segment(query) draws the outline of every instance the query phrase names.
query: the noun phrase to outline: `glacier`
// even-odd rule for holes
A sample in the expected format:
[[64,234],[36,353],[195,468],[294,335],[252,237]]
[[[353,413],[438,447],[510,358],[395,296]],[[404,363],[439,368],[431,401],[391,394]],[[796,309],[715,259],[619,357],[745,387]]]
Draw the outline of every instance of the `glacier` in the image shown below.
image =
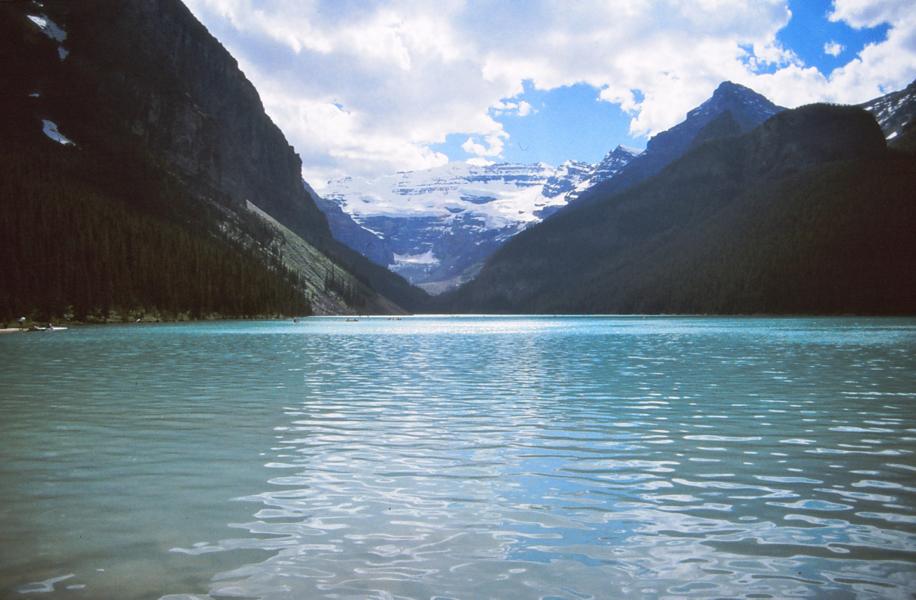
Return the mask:
[[[568,160],[558,167],[543,163],[523,164],[503,162],[485,165],[455,162],[422,171],[406,171],[371,179],[348,177],[330,181],[322,194],[324,202],[319,204],[328,216],[334,236],[430,292],[437,293],[458,285],[477,272],[485,259],[509,238],[552,214],[592,186],[612,176],[639,152],[618,146],[596,164]],[[373,253],[363,251],[367,234],[373,236]],[[350,218],[350,223],[341,219],[340,210]]]

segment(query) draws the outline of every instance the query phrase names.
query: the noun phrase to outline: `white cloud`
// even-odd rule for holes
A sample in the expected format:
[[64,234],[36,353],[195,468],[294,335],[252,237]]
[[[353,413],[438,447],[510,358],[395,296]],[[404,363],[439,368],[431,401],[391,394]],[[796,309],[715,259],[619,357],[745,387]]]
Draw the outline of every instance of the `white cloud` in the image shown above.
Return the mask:
[[531,104],[524,100],[516,101],[510,101],[500,101],[491,107],[494,112],[498,115],[513,115],[523,117],[533,114],[537,111],[533,108]]
[[505,132],[500,130],[490,134],[484,137],[484,144],[476,142],[473,138],[469,137],[461,146],[464,151],[479,157],[496,157],[501,155],[504,147],[504,140],[509,137]]
[[462,147],[475,158],[498,158],[509,137],[496,117],[533,115],[534,107],[519,97],[525,80],[542,90],[584,82],[600,90],[600,99],[618,104],[632,116],[631,133],[648,136],[676,124],[689,109],[703,101],[723,79],[746,84],[786,107],[818,100],[861,102],[887,90],[905,86],[916,74],[916,29],[912,0],[837,0],[829,17],[858,28],[888,21],[892,26],[885,41],[869,46],[827,77],[803,63],[775,37],[791,17],[786,0],[593,0],[589,1],[537,0],[514,3],[483,0],[390,0],[384,3],[344,2],[336,0],[185,0],[191,9],[231,51],[257,88],[268,111],[303,158],[305,176],[318,188],[327,179],[345,174],[370,177],[399,170],[442,165],[448,157],[429,148],[455,132],[467,137]]
[[832,21],[844,21],[852,27],[856,28],[873,27],[886,23],[894,23],[904,20],[912,20],[915,10],[913,0],[834,0],[833,9],[828,17]]
[[835,57],[838,57],[842,53],[845,48],[843,45],[835,41],[831,41],[824,44],[823,50],[825,54]]
[[916,75],[916,5],[910,0],[835,0],[834,9],[828,18],[835,21],[843,21],[855,28],[871,27],[886,23],[891,25],[886,40],[866,46],[857,57],[830,74],[826,96],[838,102],[852,103],[863,102],[875,96],[902,88],[909,84]]

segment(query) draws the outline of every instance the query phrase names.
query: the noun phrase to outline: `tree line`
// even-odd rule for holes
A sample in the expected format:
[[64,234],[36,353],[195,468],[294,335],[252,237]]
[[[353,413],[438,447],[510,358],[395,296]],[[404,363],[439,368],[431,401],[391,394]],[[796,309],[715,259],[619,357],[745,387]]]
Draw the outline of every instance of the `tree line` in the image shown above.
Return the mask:
[[308,314],[312,311],[300,276],[284,267],[278,257],[259,246],[230,240],[215,231],[211,214],[154,168],[115,174],[118,167],[94,164],[77,149],[49,147],[50,141],[24,151],[0,151],[0,244],[2,251],[0,290],[0,320],[8,322],[22,315],[42,320],[66,317],[87,320],[151,313],[165,318],[221,316],[232,317],[284,314]]

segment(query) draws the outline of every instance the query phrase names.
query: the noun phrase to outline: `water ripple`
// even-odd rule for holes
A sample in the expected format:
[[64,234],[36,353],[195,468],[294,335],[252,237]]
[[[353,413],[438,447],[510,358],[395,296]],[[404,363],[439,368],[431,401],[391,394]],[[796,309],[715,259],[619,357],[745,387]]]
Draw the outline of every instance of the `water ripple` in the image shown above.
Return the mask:
[[[76,540],[56,542],[58,561],[42,563],[40,541],[12,566],[32,577],[7,577],[7,589],[63,593],[59,573],[97,597],[112,588],[96,566],[137,574],[128,597],[149,597],[151,589],[168,597],[337,598],[910,597],[916,588],[916,486],[913,479],[916,424],[916,321],[849,319],[419,318],[400,321],[312,319],[298,325],[248,323],[145,329],[141,337],[115,328],[83,332],[39,349],[63,361],[86,344],[100,352],[98,363],[70,373],[70,391],[55,391],[39,381],[18,381],[3,401],[5,452],[0,478],[34,505],[5,496],[17,521],[5,518],[4,558],[12,557],[12,539],[54,539],[40,524],[64,506],[73,517],[54,517],[55,531],[114,532],[79,561]],[[145,369],[128,381],[99,385],[104,369],[135,364],[106,347],[123,352],[143,351]],[[48,397],[46,409],[36,410],[35,397]]]

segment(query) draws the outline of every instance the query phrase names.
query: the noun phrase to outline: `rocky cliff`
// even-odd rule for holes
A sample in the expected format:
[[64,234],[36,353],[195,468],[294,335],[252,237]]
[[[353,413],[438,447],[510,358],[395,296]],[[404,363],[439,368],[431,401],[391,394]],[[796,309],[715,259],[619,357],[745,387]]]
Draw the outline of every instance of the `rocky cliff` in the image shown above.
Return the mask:
[[[57,3],[19,2],[2,6],[6,39],[4,53],[13,57],[3,64],[12,82],[2,103],[10,120],[4,124],[5,137],[32,148],[44,122],[48,122],[82,154],[97,163],[142,165],[158,179],[168,178],[186,201],[170,205],[170,216],[188,226],[259,248],[267,256],[279,255],[283,262],[307,278],[308,288],[329,311],[362,310],[389,311],[396,304],[413,311],[426,296],[403,280],[335,241],[309,187],[301,179],[301,160],[266,114],[257,93],[228,52],[178,0],[96,0],[92,2]],[[334,280],[348,298],[326,287],[320,273],[339,272]],[[116,194],[127,204],[137,204],[141,195],[124,188]],[[300,243],[289,241],[290,233],[312,247],[314,252],[285,252]],[[324,263],[321,268],[303,268],[302,256]]]
[[80,73],[86,85],[95,85],[98,110],[112,113],[69,125],[82,138],[123,134],[106,128],[103,118],[114,128],[124,124],[135,137],[198,191],[235,206],[244,206],[246,199],[276,217],[308,241],[317,242],[329,236],[324,217],[304,191],[301,179],[301,162],[274,123],[267,117],[255,88],[239,69],[237,63],[178,0],[125,1],[121,0],[95,0],[91,2],[55,3],[53,7],[69,33],[70,54],[67,59]]

